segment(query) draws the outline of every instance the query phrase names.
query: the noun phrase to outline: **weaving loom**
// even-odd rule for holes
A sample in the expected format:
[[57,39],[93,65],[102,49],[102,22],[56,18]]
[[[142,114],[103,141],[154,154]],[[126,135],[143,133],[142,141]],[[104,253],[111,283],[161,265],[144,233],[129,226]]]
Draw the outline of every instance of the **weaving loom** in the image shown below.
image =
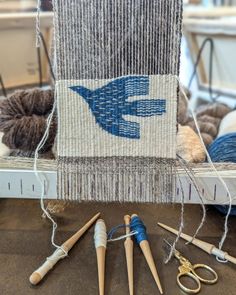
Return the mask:
[[57,79],[56,86],[59,127],[58,134],[58,195],[67,199],[107,201],[137,201],[142,202],[171,201],[174,189],[174,178],[176,130],[177,84],[181,31],[181,1],[149,1],[145,0],[135,1],[106,1],[91,0],[89,1],[54,1],[55,21]]
[[[176,180],[176,170],[183,185],[185,202],[199,203],[199,194],[182,168],[176,166],[176,113],[178,93],[178,78],[182,5],[181,1],[166,1],[152,0],[128,1],[120,0],[115,2],[94,0],[86,1],[54,1],[55,44],[56,50],[56,90],[59,128],[58,137],[58,161],[38,160],[38,169],[43,170],[44,182],[44,198],[60,198],[72,200],[89,201],[180,202],[181,196],[180,182]],[[33,163],[30,159],[7,158],[0,159],[1,187],[0,197],[39,198],[41,189],[32,170]],[[201,188],[205,203],[227,203],[228,195],[214,172],[209,173],[210,165],[191,167]],[[236,188],[232,180],[235,173],[235,165],[218,165],[219,172],[229,184],[230,192]]]

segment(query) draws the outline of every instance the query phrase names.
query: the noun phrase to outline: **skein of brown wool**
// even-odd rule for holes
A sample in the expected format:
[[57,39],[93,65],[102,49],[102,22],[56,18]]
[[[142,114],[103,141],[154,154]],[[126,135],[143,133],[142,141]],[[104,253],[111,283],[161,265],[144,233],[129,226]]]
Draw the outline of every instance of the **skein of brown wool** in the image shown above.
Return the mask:
[[[213,124],[209,122],[203,122],[200,120],[196,120],[198,121],[198,125],[201,132],[202,133],[206,133],[212,136],[212,137],[216,137],[218,132],[218,128]],[[197,131],[196,126],[194,121],[192,121],[187,124],[187,125],[191,127],[196,133]]]
[[[196,112],[197,120],[202,137],[205,144],[206,145],[207,145],[211,144],[216,137],[217,135],[220,123],[223,117],[231,111],[231,108],[221,103],[212,103],[214,104],[210,104],[204,105],[199,107]],[[185,124],[189,126],[197,133],[196,125],[195,124],[192,118],[190,117]]]
[[[200,129],[203,140],[205,144],[206,145],[207,145],[211,144],[217,135],[220,122],[221,122],[221,119],[220,118],[212,117],[208,115],[204,115],[197,117],[198,124]],[[189,120],[186,125],[190,126],[197,134],[197,132],[196,126],[192,118],[189,118]]]
[[201,133],[201,134],[203,141],[206,146],[210,145],[214,140],[214,137],[206,133],[202,132]]
[[[29,90],[25,90],[17,91],[7,99],[0,102],[0,131],[4,132],[4,135],[2,139],[3,143],[7,145],[11,149],[18,149],[24,151],[34,151],[41,140],[45,132],[47,124],[46,120],[52,108],[54,100],[53,90],[31,89]],[[42,151],[47,151],[52,147],[56,134],[57,126],[56,117],[54,117],[50,126],[48,139],[43,147]]]
[[[177,122],[182,125],[184,125],[188,119],[188,102],[187,102],[185,97],[181,91],[179,95],[178,105],[178,109]],[[184,92],[185,92],[188,98],[189,100],[191,96],[191,95],[190,91],[186,88],[184,88]]]
[[[12,150],[9,155],[9,156],[14,157],[21,157],[30,158],[34,158],[35,154],[35,152],[33,151],[28,151],[16,150]],[[55,159],[55,157],[52,151],[50,150],[48,151],[43,153],[39,153],[39,158],[48,159]]]
[[209,116],[210,115],[200,115],[202,116],[197,116],[197,120],[198,120],[204,123],[210,123],[217,127],[218,128],[221,121],[221,118]]
[[197,111],[196,112],[197,117],[199,117],[203,115],[207,115],[213,117],[222,119],[225,115],[229,113],[232,109],[226,105],[221,103],[211,103],[213,104],[209,104],[198,107]]

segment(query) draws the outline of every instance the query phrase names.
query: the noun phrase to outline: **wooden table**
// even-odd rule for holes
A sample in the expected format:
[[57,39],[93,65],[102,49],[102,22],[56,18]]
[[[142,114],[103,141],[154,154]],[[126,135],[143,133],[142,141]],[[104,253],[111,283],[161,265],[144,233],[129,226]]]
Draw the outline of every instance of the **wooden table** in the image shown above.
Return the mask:
[[[69,253],[69,257],[59,262],[56,266],[37,287],[31,286],[28,280],[29,275],[54,251],[50,243],[51,225],[48,221],[41,218],[42,213],[38,201],[20,200],[9,200],[1,199],[0,204],[0,295],[32,295],[36,294],[49,295],[73,295],[77,294],[84,295],[98,294],[96,255],[93,242],[93,228],[81,239]],[[96,213],[100,211],[107,224],[108,229],[123,222],[123,216],[128,213],[138,213],[147,226],[152,250],[165,294],[172,295],[184,294],[178,288],[176,284],[176,278],[178,263],[175,259],[165,266],[163,261],[165,254],[163,239],[174,237],[155,225],[159,221],[174,227],[178,227],[180,207],[175,205],[99,204],[72,204],[62,213],[57,216],[58,228],[56,238],[58,245],[69,237],[91,217]],[[235,266],[231,264],[220,264],[212,257],[191,245],[186,246],[182,240],[178,245],[179,250],[194,263],[208,263],[219,273],[219,282],[213,286],[203,285],[201,295],[211,294],[218,295],[232,295],[236,294]],[[106,279],[106,295],[123,295],[128,294],[126,266],[123,241],[110,243],[107,250]],[[135,284],[135,295],[150,295],[159,293],[139,248],[136,246],[134,250]],[[200,233],[199,237],[216,245],[222,232],[224,219],[221,214],[209,207],[207,221]],[[197,226],[201,218],[201,208],[197,205],[185,205],[185,232],[191,234]],[[230,221],[230,232],[224,248],[236,257],[236,218],[232,217]]]

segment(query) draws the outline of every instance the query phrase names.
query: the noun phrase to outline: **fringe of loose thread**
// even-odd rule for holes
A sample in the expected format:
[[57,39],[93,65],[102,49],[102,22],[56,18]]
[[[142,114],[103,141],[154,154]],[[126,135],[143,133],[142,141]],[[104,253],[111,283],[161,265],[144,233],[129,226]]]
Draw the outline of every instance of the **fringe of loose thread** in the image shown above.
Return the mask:
[[81,201],[122,202],[158,203],[173,202],[173,198],[175,194],[176,182],[175,183],[176,173],[176,161],[172,159],[140,158],[123,157],[119,158],[114,157],[108,158],[62,158],[58,158],[58,198]]

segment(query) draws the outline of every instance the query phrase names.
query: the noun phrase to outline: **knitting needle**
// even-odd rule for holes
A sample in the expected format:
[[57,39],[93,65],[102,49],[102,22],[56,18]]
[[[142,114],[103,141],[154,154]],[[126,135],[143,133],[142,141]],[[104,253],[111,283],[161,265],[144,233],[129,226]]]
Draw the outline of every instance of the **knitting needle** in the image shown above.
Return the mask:
[[38,284],[49,271],[58,261],[66,256],[66,255],[80,238],[89,228],[97,219],[100,215],[100,213],[98,213],[91,219],[79,230],[70,238],[62,244],[60,248],[59,248],[49,257],[47,259],[37,270],[32,273],[29,279],[31,284],[35,285]]
[[[215,255],[219,259],[229,261],[233,263],[234,264],[236,264],[236,258],[231,256],[226,252],[219,249],[212,244],[211,244],[195,238],[196,239],[192,240],[192,237],[186,234],[182,233],[181,232],[180,237],[183,239],[189,242],[190,242],[199,248],[211,255]],[[158,223],[159,226],[176,235],[178,235],[178,231],[162,223]]]
[[[133,242],[130,236],[128,237],[127,237],[124,243],[125,250],[126,256],[127,267],[128,277],[129,290],[129,294],[132,295],[134,294],[133,279]],[[130,226],[129,228],[130,223],[130,219],[131,219],[129,215],[125,215],[124,217],[124,221],[126,226],[126,235],[130,234]]]
[[[149,243],[147,240],[142,240],[139,245],[142,251],[150,269],[156,283],[159,290],[162,295],[163,293],[163,292],[159,277],[157,272],[153,257],[151,251]],[[138,216],[137,214],[134,214],[131,216],[131,221],[132,219],[132,218]]]
[[98,274],[99,288],[99,293],[100,295],[104,295],[105,283],[105,261],[106,249],[107,241],[106,226],[104,220],[100,219],[96,222],[94,236],[94,239],[97,257]]

